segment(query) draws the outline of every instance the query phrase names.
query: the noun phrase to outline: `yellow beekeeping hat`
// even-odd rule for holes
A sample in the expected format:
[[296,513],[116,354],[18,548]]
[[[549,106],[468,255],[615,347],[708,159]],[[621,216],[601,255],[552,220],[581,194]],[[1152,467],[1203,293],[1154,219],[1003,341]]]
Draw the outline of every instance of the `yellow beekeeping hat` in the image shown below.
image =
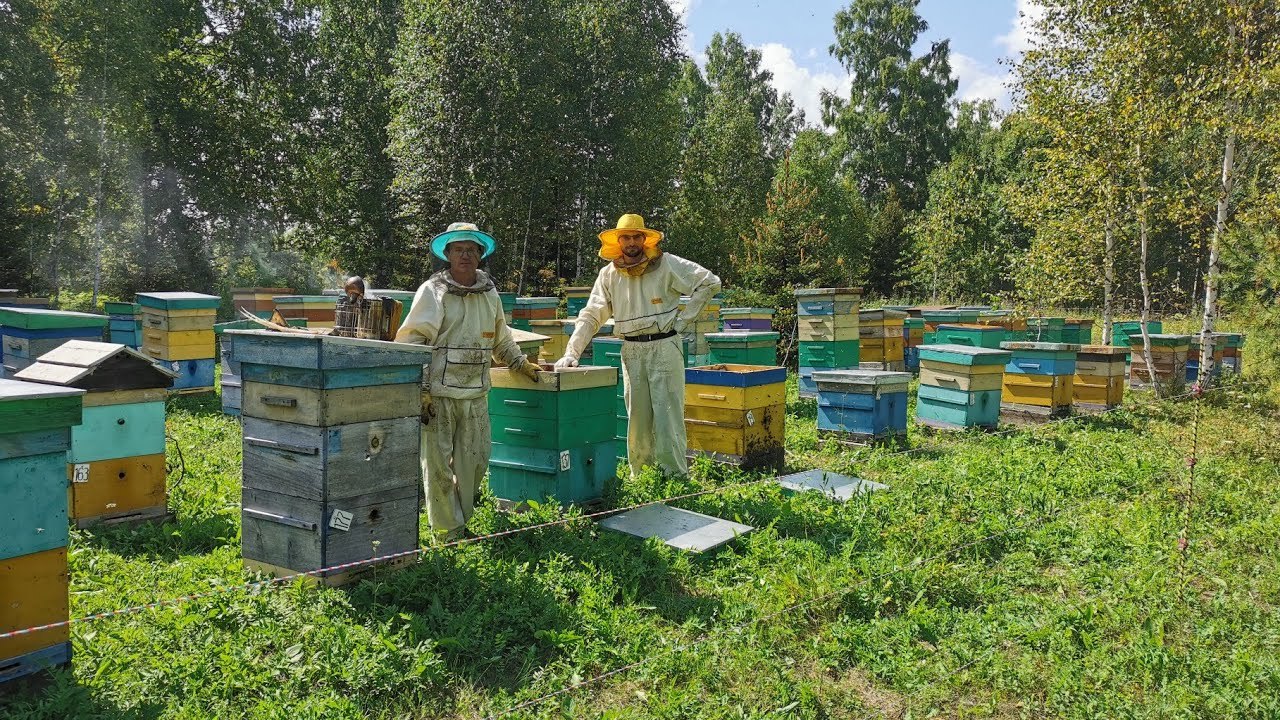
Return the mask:
[[643,233],[646,239],[645,244],[646,256],[651,257],[657,255],[656,248],[664,236],[662,232],[645,227],[644,218],[638,214],[628,213],[620,217],[615,228],[607,229],[598,234],[601,244],[600,257],[611,261],[620,257],[622,253],[619,241],[619,235],[637,232]]

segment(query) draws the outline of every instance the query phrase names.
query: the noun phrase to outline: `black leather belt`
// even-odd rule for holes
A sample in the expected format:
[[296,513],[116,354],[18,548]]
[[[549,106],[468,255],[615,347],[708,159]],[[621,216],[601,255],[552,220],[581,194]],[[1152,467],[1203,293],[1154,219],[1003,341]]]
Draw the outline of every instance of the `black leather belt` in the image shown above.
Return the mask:
[[624,336],[624,340],[632,342],[649,342],[672,337],[677,334],[674,330],[664,333],[629,336]]

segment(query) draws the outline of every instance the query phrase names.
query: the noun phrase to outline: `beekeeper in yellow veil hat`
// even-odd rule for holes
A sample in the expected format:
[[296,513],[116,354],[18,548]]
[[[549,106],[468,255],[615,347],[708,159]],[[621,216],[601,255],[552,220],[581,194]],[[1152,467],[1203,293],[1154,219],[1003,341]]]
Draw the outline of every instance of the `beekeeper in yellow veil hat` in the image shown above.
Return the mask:
[[[573,367],[602,324],[613,318],[615,333],[623,338],[622,369],[628,418],[628,456],[633,477],[642,467],[655,464],[669,473],[687,474],[684,416],[684,349],[681,336],[721,287],[718,276],[698,264],[660,249],[663,233],[647,227],[639,214],[624,214],[614,227],[600,232],[600,257],[608,262],[599,272],[586,306],[581,310],[564,356],[556,363],[556,368]],[[681,313],[681,295],[691,296]]]

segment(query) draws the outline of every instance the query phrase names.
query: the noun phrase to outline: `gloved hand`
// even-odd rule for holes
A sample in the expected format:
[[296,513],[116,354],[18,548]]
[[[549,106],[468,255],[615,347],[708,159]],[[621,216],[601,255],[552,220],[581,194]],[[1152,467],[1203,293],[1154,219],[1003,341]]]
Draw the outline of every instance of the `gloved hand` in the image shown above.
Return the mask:
[[540,370],[537,364],[526,360],[516,370],[535,383],[538,381],[538,375]]
[[568,355],[565,355],[554,363],[554,367],[557,371],[571,368],[578,367],[579,363],[577,359]]

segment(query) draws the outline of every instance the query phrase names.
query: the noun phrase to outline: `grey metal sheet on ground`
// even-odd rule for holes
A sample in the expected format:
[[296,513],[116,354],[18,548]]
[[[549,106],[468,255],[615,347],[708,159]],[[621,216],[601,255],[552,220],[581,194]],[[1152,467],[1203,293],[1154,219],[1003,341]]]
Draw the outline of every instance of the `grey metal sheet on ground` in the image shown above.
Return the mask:
[[784,488],[797,492],[812,491],[819,491],[839,501],[847,501],[858,493],[879,491],[888,489],[888,485],[818,469],[777,477],[776,482]]
[[600,523],[604,527],[643,538],[657,537],[671,547],[697,552],[701,552],[715,548],[753,530],[751,526],[660,504],[644,507],[607,518]]

